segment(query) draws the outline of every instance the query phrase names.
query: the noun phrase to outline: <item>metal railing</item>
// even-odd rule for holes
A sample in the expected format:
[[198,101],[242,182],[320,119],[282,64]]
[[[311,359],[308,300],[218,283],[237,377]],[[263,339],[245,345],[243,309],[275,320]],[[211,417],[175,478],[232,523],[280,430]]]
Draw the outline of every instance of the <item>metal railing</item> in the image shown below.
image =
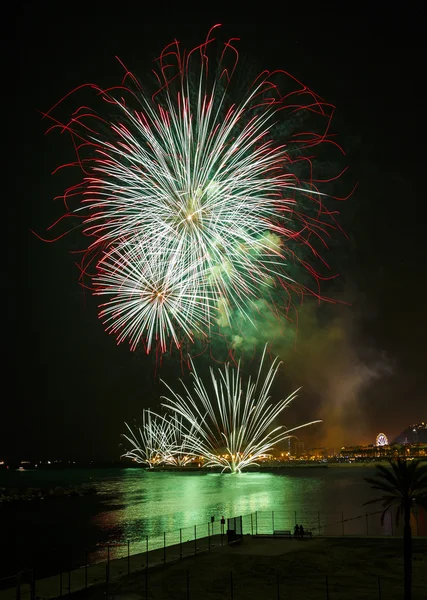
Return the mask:
[[[244,533],[250,533],[254,535],[266,535],[273,534],[275,530],[289,530],[293,532],[295,525],[303,525],[305,531],[311,531],[313,535],[317,535],[334,537],[339,536],[403,536],[403,519],[400,520],[399,526],[396,525],[394,511],[390,510],[387,514],[382,525],[380,517],[382,510],[366,512],[353,516],[344,511],[326,513],[318,511],[280,511],[259,511],[243,517]],[[421,508],[414,510],[411,516],[411,528],[413,536],[427,536],[427,512]]]
[[[348,595],[349,585],[348,576],[333,575],[318,573],[309,573],[303,576],[290,572],[256,572],[255,578],[249,578],[237,570],[231,569],[226,575],[215,574],[215,585],[223,590],[223,600],[244,600],[256,588],[259,596],[274,600],[283,600],[295,597],[305,597],[311,600],[335,600]],[[351,581],[352,598],[362,598],[368,600],[383,600],[403,597],[403,582],[401,577],[368,573],[362,581]],[[68,580],[61,575],[64,586],[55,590],[52,585],[48,588],[38,585],[36,594],[36,583],[32,575],[30,572],[21,575],[15,590],[10,590],[9,595],[4,597],[18,600],[42,598],[59,598],[84,588],[71,586],[71,577],[77,577],[75,573],[68,574]],[[175,597],[187,600],[203,597],[203,593],[209,590],[209,583],[200,579],[200,570],[194,566],[191,568],[183,568],[178,576],[174,575]],[[159,583],[159,578],[149,574],[150,569],[145,569],[142,574],[140,585],[140,591],[142,598],[155,600],[157,596],[164,598],[162,587]],[[106,576],[105,581],[97,580],[96,584],[102,587],[106,597],[114,597],[115,593],[124,593],[123,583]],[[424,600],[427,596],[427,585],[412,583],[412,600]]]
[[[210,551],[216,546],[221,546],[227,544],[226,525],[220,521],[193,525],[166,532],[159,536],[144,536],[140,541],[112,542],[99,548],[95,554],[96,560],[91,559],[91,553],[85,552],[81,560],[63,556],[57,557],[62,566],[54,575],[43,576],[43,572],[36,565],[29,568],[18,568],[17,574],[0,579],[0,598],[4,597],[2,591],[16,589],[15,599],[20,600],[22,591],[33,600],[37,597],[60,597],[94,585],[105,585],[108,591],[110,582],[125,575],[142,570],[148,571],[149,567],[163,564]],[[38,556],[39,565],[43,564],[43,557]],[[8,597],[14,597],[9,593]],[[49,560],[46,555],[45,560]]]
[[[160,535],[154,536],[147,535],[136,541],[124,540],[115,541],[98,548],[95,553],[86,552],[79,558],[60,556],[56,558],[62,566],[56,570],[56,574],[43,572],[41,565],[45,563],[50,564],[48,556],[38,556],[38,563],[28,568],[18,568],[17,574],[0,580],[0,600],[2,596],[1,590],[16,588],[16,600],[21,600],[22,587],[26,588],[26,595],[33,599],[37,596],[44,597],[39,588],[55,589],[56,593],[50,597],[59,597],[90,586],[104,584],[107,589],[113,580],[137,571],[147,570],[151,566],[164,564],[204,552],[210,552],[213,547],[227,544],[226,525],[220,519],[164,532]],[[347,515],[345,511],[326,513],[318,511],[281,511],[257,511],[242,516],[242,533],[254,536],[270,536],[279,530],[293,531],[296,524],[303,525],[305,531],[310,531],[313,536],[353,536],[357,537],[374,536],[402,536],[402,524],[396,528],[392,511],[381,526],[380,519],[381,511],[366,512],[356,516]],[[421,509],[413,513],[411,522],[413,536],[427,536],[427,513]]]

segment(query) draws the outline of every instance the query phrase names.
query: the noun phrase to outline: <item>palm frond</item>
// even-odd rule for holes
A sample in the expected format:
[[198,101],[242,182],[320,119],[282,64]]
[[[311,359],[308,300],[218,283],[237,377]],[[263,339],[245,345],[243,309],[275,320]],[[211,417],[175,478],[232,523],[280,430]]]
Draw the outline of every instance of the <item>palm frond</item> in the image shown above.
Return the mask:
[[396,510],[395,516],[397,526],[399,523],[400,517],[409,511],[414,504],[427,508],[427,464],[423,464],[419,461],[408,461],[398,458],[397,460],[389,459],[389,466],[380,465],[376,465],[376,472],[374,476],[365,478],[371,489],[385,493],[363,504],[381,503],[384,510],[381,516],[381,524],[384,523],[385,514],[394,507]]

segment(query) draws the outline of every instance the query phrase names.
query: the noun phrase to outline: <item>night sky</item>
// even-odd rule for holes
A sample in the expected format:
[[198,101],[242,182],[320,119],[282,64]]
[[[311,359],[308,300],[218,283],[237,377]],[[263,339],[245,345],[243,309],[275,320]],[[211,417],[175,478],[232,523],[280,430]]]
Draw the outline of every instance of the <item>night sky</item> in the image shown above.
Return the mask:
[[328,257],[333,272],[341,274],[328,292],[342,303],[318,307],[307,301],[301,310],[296,348],[273,340],[273,349],[285,361],[275,394],[287,395],[295,386],[304,386],[299,398],[283,420],[290,426],[314,418],[324,418],[324,424],[299,436],[310,446],[372,443],[380,430],[392,438],[409,424],[427,419],[426,285],[425,184],[425,16],[422,1],[402,4],[397,12],[369,3],[319,3],[313,12],[309,3],[281,3],[281,11],[247,13],[248,5],[237,17],[224,11],[192,12],[185,2],[179,12],[150,5],[149,16],[140,3],[77,3],[16,3],[16,22],[10,25],[7,53],[13,73],[3,117],[11,129],[10,145],[14,148],[12,198],[3,197],[9,208],[9,275],[4,286],[9,308],[5,323],[10,332],[3,340],[7,358],[14,353],[2,385],[6,389],[0,421],[0,458],[117,460],[123,423],[139,416],[141,408],[159,406],[159,376],[173,382],[180,373],[178,358],[166,359],[156,376],[153,358],[139,351],[133,353],[105,333],[97,315],[96,301],[80,289],[73,251],[82,240],[76,235],[48,245],[35,238],[30,229],[42,235],[59,214],[53,199],[68,184],[63,175],[50,175],[57,166],[74,158],[68,137],[44,134],[48,125],[40,116],[76,85],[92,81],[104,86],[115,85],[123,75],[116,54],[133,71],[143,77],[164,46],[176,37],[186,48],[201,43],[212,24],[223,23],[221,38],[238,37],[240,54],[264,69],[284,68],[337,107],[333,128],[347,154],[348,171],[344,182],[348,191],[358,182],[354,195],[341,206],[341,223],[349,239],[338,233]]

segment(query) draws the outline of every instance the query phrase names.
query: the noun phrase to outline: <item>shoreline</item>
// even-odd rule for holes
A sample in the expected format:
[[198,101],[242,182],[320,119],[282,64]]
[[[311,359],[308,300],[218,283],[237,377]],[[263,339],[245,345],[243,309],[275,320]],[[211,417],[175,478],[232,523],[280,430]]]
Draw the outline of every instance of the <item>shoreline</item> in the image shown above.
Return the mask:
[[[20,472],[24,473],[41,471],[45,472],[63,470],[77,470],[140,469],[150,471],[166,471],[170,472],[179,471],[196,472],[194,471],[213,472],[221,472],[221,468],[217,467],[208,468],[193,466],[180,467],[164,466],[155,467],[150,469],[143,465],[131,462],[89,463],[83,463],[60,462],[51,464],[37,463],[32,463],[25,467],[19,466],[13,464],[0,466],[0,477],[15,472]],[[369,467],[374,466],[379,463],[387,463],[389,458],[383,457],[374,458],[374,459],[346,461],[320,461],[300,460],[286,461],[284,462],[276,461],[272,464],[263,464],[256,466],[245,468],[243,472],[258,472],[271,469],[314,468],[334,468]],[[423,462],[427,462],[427,457],[414,457],[414,459]]]
[[[15,487],[17,487],[16,483],[12,486],[6,485],[6,479],[13,474],[18,473],[26,474],[39,472],[44,473],[62,471],[84,471],[109,470],[140,470],[146,472],[158,473],[162,472],[173,473],[194,473],[207,474],[212,473],[229,475],[229,471],[223,471],[218,467],[209,468],[193,466],[178,467],[166,466],[161,466],[150,468],[144,465],[134,464],[116,464],[112,465],[53,465],[47,466],[41,465],[36,468],[12,468],[14,467],[0,469],[0,497],[2,491]],[[334,469],[341,468],[346,469],[373,468],[378,464],[387,463],[387,459],[378,459],[378,460],[343,462],[325,462],[303,461],[294,461],[287,463],[282,463],[256,466],[245,468],[242,472],[243,474],[302,469]],[[73,490],[71,485],[70,493],[82,490]]]
[[[387,462],[384,460],[346,463],[330,462],[323,463],[304,461],[292,463],[282,463],[275,465],[270,465],[255,467],[249,467],[244,469],[241,473],[256,473],[290,469],[315,469],[338,468],[360,468],[366,467],[370,468],[375,466],[380,463]],[[148,472],[182,472],[221,473],[221,468],[185,467],[154,467],[150,469],[142,466],[139,467],[128,467],[131,468],[140,468]],[[224,474],[228,474],[226,471]]]

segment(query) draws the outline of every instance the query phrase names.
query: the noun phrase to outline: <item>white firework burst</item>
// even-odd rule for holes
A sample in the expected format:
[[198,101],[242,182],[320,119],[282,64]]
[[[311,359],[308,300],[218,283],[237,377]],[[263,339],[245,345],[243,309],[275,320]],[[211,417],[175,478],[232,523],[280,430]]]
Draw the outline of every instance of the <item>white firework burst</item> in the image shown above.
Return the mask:
[[274,404],[269,393],[280,364],[276,357],[263,380],[262,371],[266,350],[265,348],[261,363],[256,379],[248,378],[246,384],[243,383],[239,364],[236,368],[227,365],[216,373],[214,369],[210,369],[210,386],[209,391],[193,367],[193,383],[191,391],[182,383],[185,392],[183,397],[168,386],[171,397],[164,397],[164,406],[178,414],[186,431],[185,435],[188,448],[196,456],[203,457],[205,466],[217,466],[234,473],[239,472],[249,465],[258,465],[257,460],[268,457],[272,449],[278,444],[291,436],[297,430],[320,421],[314,421],[289,429],[282,425],[274,425],[275,420],[297,395],[298,389],[286,398]]
[[204,273],[190,262],[186,269],[178,268],[173,256],[168,256],[163,259],[148,252],[143,245],[133,244],[123,244],[120,249],[112,248],[98,263],[98,274],[94,280],[96,295],[109,297],[101,306],[100,316],[106,325],[107,330],[117,335],[119,342],[128,338],[132,349],[136,347],[143,334],[148,352],[154,340],[158,340],[164,349],[170,336],[176,345],[180,345],[180,335],[183,331],[191,341],[196,332],[204,336],[209,323],[208,319],[211,302],[200,281]]
[[[69,123],[56,125],[68,130],[73,137],[85,176],[81,186],[73,186],[67,196],[84,195],[81,204],[74,212],[83,217],[85,234],[94,239],[87,250],[96,263],[95,294],[110,297],[101,307],[101,317],[120,342],[128,339],[133,350],[142,340],[148,352],[155,345],[165,352],[171,339],[178,347],[183,337],[192,340],[196,331],[208,333],[221,315],[230,325],[235,311],[250,319],[252,305],[261,297],[263,288],[295,290],[298,286],[290,275],[287,260],[295,257],[290,247],[296,241],[314,251],[310,239],[325,233],[318,219],[305,216],[299,197],[313,201],[322,215],[320,195],[310,179],[301,183],[293,171],[296,157],[291,149],[312,147],[326,140],[326,135],[303,134],[282,145],[275,144],[273,130],[280,111],[288,107],[294,112],[306,108],[325,117],[328,127],[332,108],[292,77],[295,90],[282,97],[271,73],[263,72],[235,99],[232,83],[237,64],[237,54],[231,42],[226,43],[217,66],[208,63],[208,50],[213,40],[210,32],[205,43],[188,54],[182,54],[178,44],[167,47],[160,57],[157,71],[158,91],[151,96],[128,71],[122,86],[105,90],[92,86],[105,101],[112,115],[109,121],[85,107],[73,113]],[[314,271],[304,259],[301,264],[313,275]],[[86,159],[79,156],[87,149],[91,151]]]
[[122,434],[130,445],[130,447],[122,456],[127,458],[131,458],[134,462],[141,464],[145,464],[151,469],[155,464],[159,464],[161,457],[159,451],[159,440],[158,429],[156,426],[156,420],[157,416],[149,410],[142,410],[142,425],[133,429],[125,422],[129,435]]
[[140,464],[146,464],[150,469],[157,465],[169,465],[179,467],[187,466],[193,459],[193,455],[189,453],[185,435],[180,418],[174,416],[157,414],[150,410],[142,410],[142,426],[132,428],[125,422],[129,435],[122,434],[131,447],[121,456],[131,459]]

